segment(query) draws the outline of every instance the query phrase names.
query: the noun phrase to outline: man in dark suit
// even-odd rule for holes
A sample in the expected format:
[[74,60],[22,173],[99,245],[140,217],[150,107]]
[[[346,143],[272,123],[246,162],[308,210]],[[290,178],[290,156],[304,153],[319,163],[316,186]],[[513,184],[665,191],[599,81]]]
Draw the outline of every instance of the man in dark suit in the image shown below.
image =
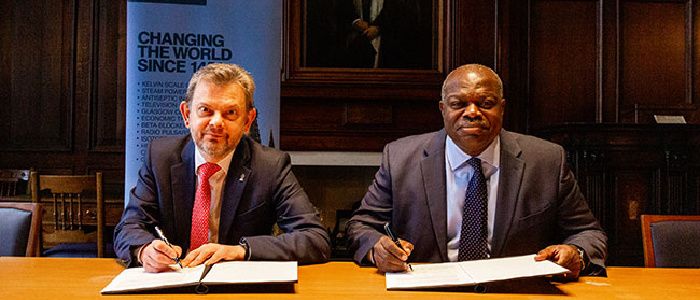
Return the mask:
[[[407,261],[430,262],[456,261],[532,254],[537,253],[536,260],[549,259],[571,270],[565,276],[573,279],[582,274],[603,274],[607,238],[589,209],[565,160],[565,152],[561,147],[538,138],[501,130],[505,103],[501,80],[490,68],[479,65],[464,65],[449,74],[444,83],[439,107],[444,120],[444,130],[400,139],[387,145],[384,150],[382,163],[373,183],[349,223],[349,237],[358,263],[374,263],[380,271],[405,271]],[[388,221],[401,239],[403,250],[395,245],[381,228]]]
[[[330,255],[329,238],[308,198],[291,171],[290,158],[288,154],[262,146],[246,136],[257,113],[253,105],[254,82],[250,74],[237,65],[223,64],[209,64],[194,74],[188,86],[186,98],[179,107],[186,127],[190,129],[191,135],[157,139],[150,144],[136,186],[130,191],[130,198],[121,220],[115,230],[115,248],[117,255],[131,266],[143,265],[147,272],[167,271],[176,258],[182,256],[184,248],[190,251],[181,262],[185,267],[225,260],[296,260],[302,263],[314,263],[326,261]],[[173,247],[158,239],[154,230],[157,225],[166,233]],[[275,223],[283,233],[277,236],[271,235]]]

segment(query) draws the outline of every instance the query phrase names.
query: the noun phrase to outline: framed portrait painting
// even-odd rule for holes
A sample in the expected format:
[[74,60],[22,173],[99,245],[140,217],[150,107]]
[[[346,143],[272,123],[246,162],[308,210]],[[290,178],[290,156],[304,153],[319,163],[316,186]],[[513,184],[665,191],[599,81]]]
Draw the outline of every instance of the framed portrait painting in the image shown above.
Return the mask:
[[445,0],[287,0],[285,16],[285,79],[295,81],[329,81],[346,82],[389,81],[402,82],[439,80],[444,64],[444,44]]

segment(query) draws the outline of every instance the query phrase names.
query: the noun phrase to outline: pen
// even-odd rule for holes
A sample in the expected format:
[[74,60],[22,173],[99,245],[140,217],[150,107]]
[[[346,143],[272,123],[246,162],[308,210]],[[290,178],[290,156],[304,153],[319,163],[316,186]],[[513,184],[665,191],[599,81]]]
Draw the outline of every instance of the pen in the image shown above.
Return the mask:
[[[390,228],[390,223],[388,222],[384,224],[384,229],[387,234],[395,244],[398,247],[405,252],[407,251],[403,248],[403,247],[399,241],[398,237],[396,236]],[[410,263],[406,263],[411,271],[413,271],[413,269]]]
[[[169,247],[174,249],[172,245],[170,244],[168,240],[160,229],[156,226],[155,225],[155,230],[159,238],[169,246]],[[180,261],[179,257],[176,256],[175,258],[171,258],[180,266],[181,270],[183,267]]]

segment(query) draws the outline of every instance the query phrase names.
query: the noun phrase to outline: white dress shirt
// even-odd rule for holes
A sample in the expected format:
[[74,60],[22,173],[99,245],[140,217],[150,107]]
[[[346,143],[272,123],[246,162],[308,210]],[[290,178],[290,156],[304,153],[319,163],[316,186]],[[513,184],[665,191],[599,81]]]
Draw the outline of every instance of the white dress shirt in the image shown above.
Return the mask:
[[[211,197],[209,223],[209,243],[218,243],[219,226],[223,188],[225,184],[229,166],[235,151],[233,151],[218,162],[216,162],[221,168],[218,172],[214,173],[209,179],[211,190]],[[201,154],[198,148],[195,146],[195,164],[194,168],[195,176],[197,176],[197,171],[199,166],[207,162]],[[199,179],[197,184],[199,185]]]
[[[463,208],[468,183],[474,173],[474,169],[466,163],[472,157],[463,152],[453,141],[448,135],[445,143],[446,179],[447,221],[447,254],[449,261],[458,261],[459,243],[461,231]],[[482,170],[487,181],[487,188],[488,208],[487,215],[488,237],[487,239],[489,251],[491,248],[494,224],[494,219],[499,180],[500,152],[500,139],[498,135],[494,140],[477,158],[481,159]]]

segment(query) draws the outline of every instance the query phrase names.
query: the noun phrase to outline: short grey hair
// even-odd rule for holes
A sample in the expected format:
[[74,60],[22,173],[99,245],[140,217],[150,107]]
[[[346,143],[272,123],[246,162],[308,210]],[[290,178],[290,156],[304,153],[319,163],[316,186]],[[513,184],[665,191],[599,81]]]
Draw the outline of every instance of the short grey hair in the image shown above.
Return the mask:
[[194,92],[199,82],[205,80],[219,86],[231,83],[238,83],[243,89],[246,99],[247,110],[250,110],[254,108],[253,96],[255,89],[255,84],[253,79],[249,72],[248,72],[240,66],[235,64],[213,63],[202,67],[194,74],[189,82],[186,94],[185,101],[189,107],[191,104]]
[[458,67],[454,70],[448,74],[442,86],[441,93],[441,100],[444,101],[446,95],[445,90],[447,81],[458,72],[468,72],[489,73],[497,79],[498,85],[498,96],[503,99],[503,84],[501,79],[499,75],[490,68],[486,66],[479,64],[467,64]]

